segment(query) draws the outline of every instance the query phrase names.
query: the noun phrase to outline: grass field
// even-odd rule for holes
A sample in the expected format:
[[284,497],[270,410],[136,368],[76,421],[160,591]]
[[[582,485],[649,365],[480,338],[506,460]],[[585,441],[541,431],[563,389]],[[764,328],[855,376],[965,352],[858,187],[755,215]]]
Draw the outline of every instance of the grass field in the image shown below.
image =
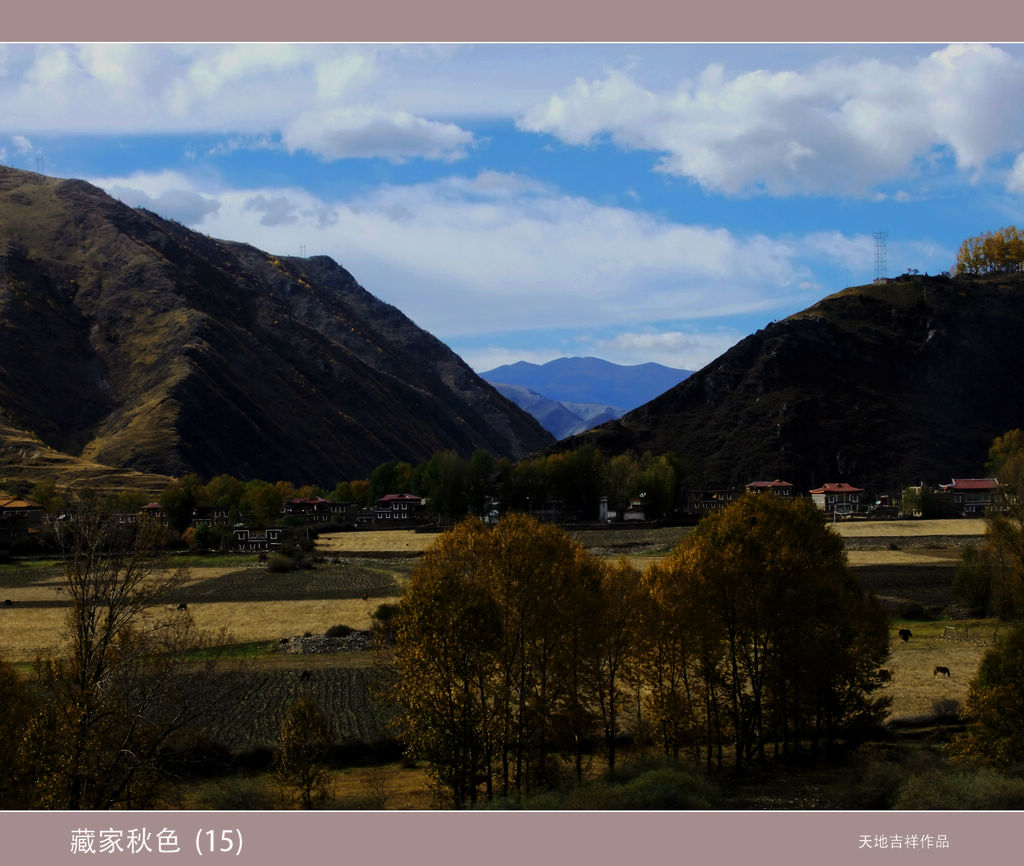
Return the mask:
[[[227,565],[202,564],[190,569],[190,579],[168,601],[169,607],[185,602],[199,627],[213,632],[225,628],[234,642],[274,642],[284,637],[321,632],[341,623],[358,630],[370,628],[372,611],[381,603],[397,601],[412,562],[400,559],[375,560],[371,558],[323,563],[314,568],[274,574],[263,567],[239,567],[229,556]],[[12,601],[12,606],[0,606],[0,658],[21,665],[57,651],[68,603],[59,590],[63,573],[59,563],[43,560],[0,565],[0,598]]]

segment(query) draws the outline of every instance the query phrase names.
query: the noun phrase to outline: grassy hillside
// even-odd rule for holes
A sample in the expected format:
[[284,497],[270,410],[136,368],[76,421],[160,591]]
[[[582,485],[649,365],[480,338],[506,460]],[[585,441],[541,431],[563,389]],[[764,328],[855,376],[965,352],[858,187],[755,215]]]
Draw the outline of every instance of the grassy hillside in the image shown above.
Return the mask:
[[797,314],[760,330],[665,394],[619,419],[564,443],[567,448],[589,440],[608,453],[674,451],[682,461],[688,486],[733,486],[759,479],[781,478],[803,489],[841,480],[876,491],[897,491],[907,484],[981,475],[992,438],[1024,424],[1024,349],[1019,339],[1024,325],[1024,274],[1008,274],[971,278],[909,277],[841,291]]
[[[512,459],[550,444],[552,437],[534,420],[480,379],[446,346],[360,286],[351,275],[328,257],[277,257],[246,245],[209,238],[150,212],[128,208],[83,181],[65,181],[0,166],[0,418],[9,432],[1,442],[28,435],[70,458],[143,473],[178,475],[190,472],[292,480],[332,486],[340,479],[364,477],[386,459],[423,460],[438,450],[452,449],[467,456],[479,447]],[[14,469],[0,461],[0,476]]]

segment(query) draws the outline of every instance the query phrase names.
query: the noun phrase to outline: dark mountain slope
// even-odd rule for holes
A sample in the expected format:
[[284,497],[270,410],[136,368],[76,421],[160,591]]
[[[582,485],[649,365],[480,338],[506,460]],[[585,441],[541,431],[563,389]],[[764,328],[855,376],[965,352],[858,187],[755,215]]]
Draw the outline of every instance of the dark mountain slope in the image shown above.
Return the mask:
[[757,479],[783,478],[804,489],[832,481],[844,481],[880,492],[923,480],[934,482],[981,474],[992,438],[1024,423],[1024,274],[1005,274],[973,278],[903,277],[881,284],[849,288],[754,334],[670,391],[619,419],[578,437],[613,453],[629,449],[677,452],[685,463],[687,484],[712,487],[741,484]]
[[513,459],[549,444],[552,438],[536,422],[474,374],[457,356],[395,309],[367,293],[350,274],[327,257],[278,258],[243,244],[211,239],[145,211],[128,208],[85,182],[56,180],[0,166],[0,412],[11,426],[30,432],[54,449],[107,465],[175,475],[190,471],[332,484],[343,478],[361,477],[386,459],[420,460],[448,447],[466,455],[478,447]]

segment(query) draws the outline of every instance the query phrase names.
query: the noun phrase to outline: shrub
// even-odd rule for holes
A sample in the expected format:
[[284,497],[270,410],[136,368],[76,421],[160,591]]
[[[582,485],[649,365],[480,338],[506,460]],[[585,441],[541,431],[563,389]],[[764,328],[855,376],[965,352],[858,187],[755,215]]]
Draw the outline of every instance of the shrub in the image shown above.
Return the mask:
[[937,722],[954,722],[959,720],[961,711],[961,705],[958,700],[950,698],[942,698],[934,701],[932,706],[934,717]]
[[268,572],[277,573],[284,573],[294,570],[296,565],[293,559],[281,554],[273,554],[268,557],[266,565]]
[[900,608],[899,615],[901,619],[918,621],[922,621],[926,619],[926,615],[924,607],[918,603],[909,603]]
[[354,632],[353,628],[343,624],[339,624],[331,627],[325,632],[325,637],[330,638],[339,638],[348,636]]
[[618,793],[618,808],[629,810],[672,809],[711,809],[714,798],[714,789],[708,779],[700,773],[679,768],[666,767],[661,769],[648,771],[623,786]]
[[1024,779],[1010,777],[988,767],[971,771],[951,772],[947,769],[935,769],[912,775],[901,785],[893,807],[899,810],[968,810],[1021,809],[1024,805]]

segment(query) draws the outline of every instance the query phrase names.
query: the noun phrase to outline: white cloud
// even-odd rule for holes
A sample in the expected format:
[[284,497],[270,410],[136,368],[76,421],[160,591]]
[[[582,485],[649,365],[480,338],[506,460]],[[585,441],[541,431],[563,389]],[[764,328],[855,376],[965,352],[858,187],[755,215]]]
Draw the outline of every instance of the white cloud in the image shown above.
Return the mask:
[[580,81],[521,115],[520,129],[551,134],[570,145],[588,145],[606,138],[626,150],[646,150],[661,154],[657,168],[665,173],[690,178],[707,189],[732,195],[762,192],[774,195],[813,194],[870,195],[877,185],[926,169],[928,160],[949,151],[960,170],[976,176],[996,157],[1024,146],[1024,115],[1009,108],[1024,99],[1024,64],[1000,48],[982,45],[950,46],[904,65],[871,60],[823,62],[804,71],[752,71],[728,77],[722,66],[708,65],[697,80],[657,94],[637,84],[625,72],[613,71],[600,81]]
[[221,205],[217,199],[194,188],[196,182],[177,172],[166,171],[157,173],[138,172],[126,178],[94,178],[91,182],[104,189],[107,193],[132,207],[141,207],[152,211],[165,218],[174,219],[187,225],[195,225],[217,211]]
[[283,140],[289,151],[306,150],[329,160],[376,157],[399,161],[417,157],[450,161],[462,158],[474,143],[473,135],[453,124],[431,121],[413,116],[407,112],[388,112],[367,108],[307,112],[288,124],[283,133]]
[[698,370],[722,354],[747,335],[738,331],[727,331],[718,329],[710,332],[688,331],[660,331],[624,332],[611,339],[597,341],[594,345],[595,354],[618,363],[636,363],[636,359],[655,362],[681,369]]
[[1024,153],[1020,153],[1016,158],[1012,168],[1007,177],[1006,184],[1007,191],[1011,193],[1024,195]]
[[262,147],[273,138],[282,138],[289,151],[307,150],[327,159],[377,157],[395,160],[422,158],[451,160],[461,158],[475,143],[473,135],[450,121],[429,118],[403,102],[401,84],[390,71],[383,82],[382,56],[402,68],[398,60],[411,54],[401,46],[304,44],[172,45],[103,44],[97,45],[11,45],[0,93],[0,130],[51,133],[145,134],[187,131],[225,135],[233,148],[245,143]]
[[491,172],[415,185],[381,187],[357,198],[332,202],[296,188],[219,189],[210,179],[192,180],[176,172],[97,180],[127,202],[160,210],[160,204],[175,208],[172,215],[213,236],[245,241],[277,254],[326,253],[348,269],[370,291],[402,309],[420,325],[444,338],[504,331],[637,325],[654,321],[694,322],[714,317],[766,311],[787,303],[802,307],[817,284],[805,246],[795,239],[777,239],[758,234],[744,236],[722,229],[676,223],[620,208],[599,205],[523,176]]
[[31,141],[27,137],[20,135],[12,136],[12,143],[19,154],[28,154],[33,153],[35,149]]

